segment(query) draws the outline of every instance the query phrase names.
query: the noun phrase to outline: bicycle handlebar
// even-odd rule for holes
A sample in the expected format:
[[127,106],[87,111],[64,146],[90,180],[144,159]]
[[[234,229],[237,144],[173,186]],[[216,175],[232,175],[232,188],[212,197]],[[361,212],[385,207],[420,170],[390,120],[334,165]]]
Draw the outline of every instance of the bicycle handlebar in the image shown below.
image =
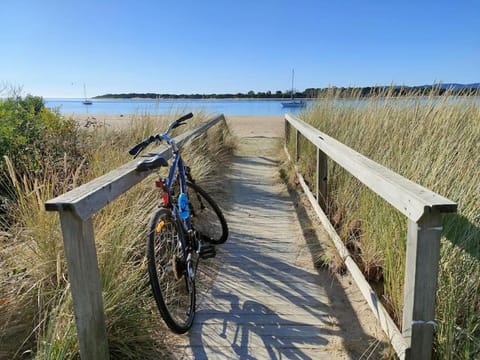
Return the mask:
[[150,136],[150,137],[146,139],[139,143],[129,150],[129,154],[135,156],[140,152],[152,142],[155,140],[153,136]]
[[161,141],[163,137],[169,134],[171,130],[179,126],[184,124],[185,121],[193,117],[193,113],[189,112],[191,113],[186,114],[174,121],[170,123],[166,131],[162,134],[158,134],[154,136],[150,136],[139,143],[129,150],[129,154],[135,156],[135,157],[151,143],[155,141]]
[[184,115],[178,119],[173,122],[180,124],[178,123],[180,123],[185,121],[193,117],[193,113],[191,112],[189,113]]

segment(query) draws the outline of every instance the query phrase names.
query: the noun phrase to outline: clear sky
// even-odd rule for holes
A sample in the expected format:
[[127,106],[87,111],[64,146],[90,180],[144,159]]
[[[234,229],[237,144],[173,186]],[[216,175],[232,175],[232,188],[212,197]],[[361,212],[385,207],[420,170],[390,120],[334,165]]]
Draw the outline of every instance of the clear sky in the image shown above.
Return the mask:
[[402,0],[361,1],[347,0],[239,0],[233,1],[201,0],[81,0],[0,0],[0,83],[23,86],[23,92],[46,97],[82,97],[84,82],[89,96],[107,93],[136,92],[174,93],[214,93],[288,90],[291,83],[291,69],[295,67],[295,89],[302,90],[309,87],[389,85],[419,85],[441,82],[480,83],[480,0]]

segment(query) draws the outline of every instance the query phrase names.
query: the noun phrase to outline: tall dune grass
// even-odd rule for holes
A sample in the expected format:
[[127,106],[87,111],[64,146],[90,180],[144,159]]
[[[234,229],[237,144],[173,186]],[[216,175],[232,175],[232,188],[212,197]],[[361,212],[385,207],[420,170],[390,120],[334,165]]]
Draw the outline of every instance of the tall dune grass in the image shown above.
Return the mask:
[[[19,177],[12,163],[6,159],[17,202],[9,207],[14,222],[7,231],[0,234],[0,358],[73,359],[79,356],[68,277],[58,215],[44,212],[44,202],[61,192],[99,176],[131,159],[127,153],[128,149],[140,140],[165,128],[168,121],[155,120],[146,115],[135,118],[129,127],[113,129],[101,126],[82,131],[78,146],[86,156],[80,166],[59,179],[56,169],[45,169],[43,179],[36,179],[34,175]],[[160,319],[151,295],[145,261],[145,230],[151,210],[158,202],[158,195],[149,179],[135,187],[96,214],[93,219],[111,357],[137,359],[169,357],[163,331],[167,331]],[[215,176],[225,164],[234,145],[228,132],[223,124],[218,124],[201,139],[194,141],[183,149],[183,154],[187,155],[192,171],[199,176],[199,183],[214,184],[222,179]],[[203,113],[188,124],[190,128],[207,119],[207,115]]]
[[[333,90],[328,98],[319,99],[317,103],[303,118],[315,127],[353,148],[368,157],[408,178],[458,203],[458,214],[446,216],[444,220],[436,311],[437,328],[435,350],[436,357],[443,359],[471,359],[480,357],[480,114],[479,99],[455,97],[448,94],[441,96],[396,98],[390,97],[388,91],[372,98],[364,99],[355,94],[348,100],[340,99]],[[406,235],[406,219],[396,210],[337,166],[330,163],[329,176],[329,216],[350,250],[354,253],[367,278],[374,283],[396,322],[401,326],[403,299]],[[308,182],[314,185],[314,149],[305,139],[301,141],[302,155],[299,164]],[[293,151],[293,135],[290,146]]]

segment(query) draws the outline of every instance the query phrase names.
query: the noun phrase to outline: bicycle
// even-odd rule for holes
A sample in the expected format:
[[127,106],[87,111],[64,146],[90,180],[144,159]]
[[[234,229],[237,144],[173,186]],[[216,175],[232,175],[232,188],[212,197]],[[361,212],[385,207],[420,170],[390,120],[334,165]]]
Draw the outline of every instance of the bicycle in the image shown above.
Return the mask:
[[[216,256],[215,245],[224,243],[228,236],[228,226],[220,209],[208,193],[195,183],[189,167],[185,165],[176,142],[168,135],[173,129],[183,124],[194,115],[189,113],[170,123],[165,132],[145,139],[133,147],[128,153],[136,158],[150,143],[165,141],[172,151],[173,159],[166,179],[161,178],[154,184],[162,190],[161,202],[154,212],[148,225],[147,248],[147,258],[150,284],[159,311],[167,326],[174,332],[180,334],[185,333],[192,326],[195,312],[195,278],[200,259],[207,259]],[[168,166],[167,160],[159,154],[149,154],[149,158],[138,163],[136,171],[146,171]]]

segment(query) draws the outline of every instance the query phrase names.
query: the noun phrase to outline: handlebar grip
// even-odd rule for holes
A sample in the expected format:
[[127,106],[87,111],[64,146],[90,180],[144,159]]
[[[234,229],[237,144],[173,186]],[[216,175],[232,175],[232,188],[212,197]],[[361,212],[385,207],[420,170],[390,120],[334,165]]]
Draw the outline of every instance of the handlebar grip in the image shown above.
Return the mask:
[[142,142],[136,145],[131,149],[129,150],[129,154],[133,156],[137,155],[146,145],[143,140]]
[[152,136],[149,137],[136,145],[131,149],[129,150],[129,154],[134,156],[136,155],[152,142],[156,139]]
[[183,121],[187,120],[193,117],[193,113],[191,112],[181,117],[175,122],[179,123]]
[[172,128],[175,128],[181,125],[183,125],[183,122],[193,117],[193,112],[192,114],[191,112],[187,114],[174,121],[174,126],[173,124]]

